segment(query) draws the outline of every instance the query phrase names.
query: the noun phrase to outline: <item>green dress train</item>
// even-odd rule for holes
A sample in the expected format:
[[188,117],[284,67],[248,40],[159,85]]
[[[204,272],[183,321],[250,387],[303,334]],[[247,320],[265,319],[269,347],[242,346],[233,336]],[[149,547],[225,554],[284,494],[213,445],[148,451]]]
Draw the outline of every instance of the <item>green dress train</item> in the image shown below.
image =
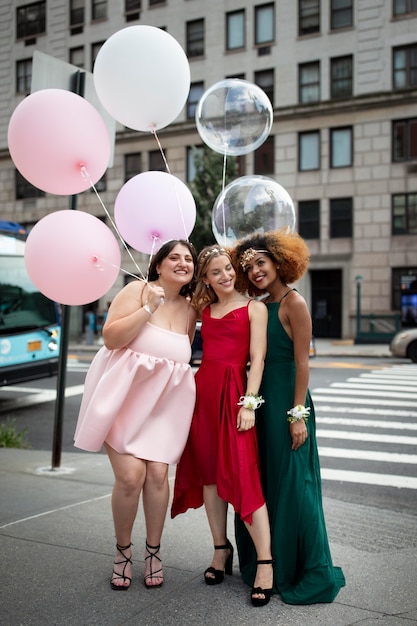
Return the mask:
[[[266,402],[257,412],[257,427],[263,487],[270,518],[274,564],[274,591],[281,595],[283,601],[289,604],[308,604],[333,601],[345,581],[342,569],[333,566],[326,529],[322,503],[321,477],[317,445],[314,408],[309,390],[304,404],[312,409],[307,423],[308,435],[306,442],[296,451],[291,450],[291,440],[286,412],[294,405],[295,366],[292,340],[287,335],[278,317],[279,303],[268,304],[268,346],[261,392]],[[256,571],[256,556],[252,542],[242,522],[235,517],[235,532],[241,572],[244,582],[252,587]]]

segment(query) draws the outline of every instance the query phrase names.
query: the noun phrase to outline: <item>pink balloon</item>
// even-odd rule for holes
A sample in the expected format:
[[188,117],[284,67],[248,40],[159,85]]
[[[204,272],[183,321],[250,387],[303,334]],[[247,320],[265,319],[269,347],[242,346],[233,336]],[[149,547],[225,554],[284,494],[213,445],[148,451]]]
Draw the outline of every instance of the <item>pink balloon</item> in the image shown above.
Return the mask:
[[113,285],[119,273],[121,257],[118,242],[108,227],[99,219],[85,212],[74,210],[63,210],[49,214],[36,223],[27,238],[25,250],[25,262],[28,273],[33,282],[44,295],[59,303],[69,305],[82,305],[95,301],[105,294]]
[[[29,182],[43,191],[59,195],[70,195],[79,193],[89,188],[102,177],[109,163],[111,149],[109,135],[104,121],[96,109],[86,100],[77,94],[61,89],[45,89],[33,93],[25,98],[15,109],[9,122],[8,133],[8,144],[11,157],[17,169]],[[84,167],[88,175],[83,175]]]
[[114,215],[117,228],[123,238],[130,246],[139,251],[150,254],[159,249],[163,242],[172,239],[187,239],[194,227],[196,216],[196,208],[194,199],[188,187],[173,175],[159,171],[148,171],[137,175],[130,179],[121,189],[116,197]]

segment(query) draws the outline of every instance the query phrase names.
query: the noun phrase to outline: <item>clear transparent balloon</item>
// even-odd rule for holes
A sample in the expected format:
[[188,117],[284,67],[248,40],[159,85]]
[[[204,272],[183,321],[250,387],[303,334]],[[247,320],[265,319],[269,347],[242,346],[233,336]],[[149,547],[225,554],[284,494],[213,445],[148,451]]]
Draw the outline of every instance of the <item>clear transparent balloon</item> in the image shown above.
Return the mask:
[[227,185],[217,198],[212,211],[212,229],[217,242],[221,245],[233,245],[235,241],[255,232],[262,233],[286,227],[293,231],[295,227],[295,211],[293,201],[287,191],[278,183],[272,179],[261,176],[245,176],[239,178]]
[[202,140],[211,148],[219,153],[231,156],[237,156],[247,154],[253,151],[265,141],[270,132],[273,119],[273,112],[271,102],[263,90],[256,85],[244,80],[236,79],[226,79],[215,84],[204,93],[198,104],[196,111],[196,126]]

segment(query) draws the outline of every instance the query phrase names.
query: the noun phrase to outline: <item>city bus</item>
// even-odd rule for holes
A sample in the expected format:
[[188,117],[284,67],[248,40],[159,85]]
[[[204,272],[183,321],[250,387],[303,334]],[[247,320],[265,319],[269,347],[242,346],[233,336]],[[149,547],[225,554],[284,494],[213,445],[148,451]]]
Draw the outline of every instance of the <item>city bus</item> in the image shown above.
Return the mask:
[[0,220],[0,386],[9,385],[56,375],[58,370],[60,339],[60,311],[58,305],[39,292],[30,279],[25,265],[24,254],[27,231],[17,223]]

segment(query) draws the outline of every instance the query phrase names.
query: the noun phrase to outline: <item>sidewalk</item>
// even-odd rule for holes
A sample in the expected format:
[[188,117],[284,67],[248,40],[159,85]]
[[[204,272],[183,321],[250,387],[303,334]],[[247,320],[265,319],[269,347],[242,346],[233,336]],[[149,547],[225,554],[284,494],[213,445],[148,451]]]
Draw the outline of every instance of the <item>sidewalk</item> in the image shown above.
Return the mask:
[[[114,553],[114,536],[110,505],[113,478],[106,455],[76,452],[64,454],[61,469],[50,471],[50,454],[46,452],[6,449],[0,449],[0,547],[2,556],[0,624],[10,626],[62,626],[170,625],[211,626],[258,625],[335,626],[359,624],[363,626],[392,626],[417,624],[417,520],[415,516],[324,498],[324,504],[334,563],[343,567],[347,583],[332,604],[297,606],[284,605],[278,596],[274,596],[268,606],[254,609],[249,602],[249,589],[240,580],[236,560],[234,564],[234,575],[218,586],[210,587],[204,584],[202,573],[209,564],[212,552],[210,536],[204,510],[191,511],[173,520],[167,517],[163,539],[162,552],[166,582],[161,589],[146,590],[142,583],[143,571],[144,526],[142,512],[138,516],[134,532],[134,580],[128,592],[113,592],[109,584]],[[233,515],[229,512],[229,533],[233,544]],[[174,468],[170,468],[171,484]]]

